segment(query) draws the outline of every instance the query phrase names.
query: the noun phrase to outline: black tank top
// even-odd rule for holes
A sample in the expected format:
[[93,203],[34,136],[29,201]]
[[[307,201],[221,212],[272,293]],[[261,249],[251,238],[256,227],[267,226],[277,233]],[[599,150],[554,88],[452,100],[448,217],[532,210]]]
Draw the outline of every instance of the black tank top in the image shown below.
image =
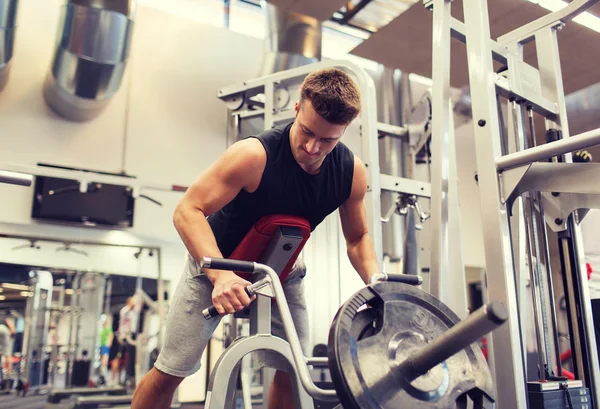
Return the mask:
[[242,189],[234,199],[219,211],[209,216],[208,220],[216,239],[219,248],[224,257],[228,257],[254,224],[264,216],[276,214],[284,214],[302,217],[308,220],[313,230],[331,213],[350,197],[354,168],[354,156],[350,149],[340,142],[336,146],[326,157],[318,174],[310,174],[303,170],[293,157],[290,144],[289,133],[292,124],[269,129],[256,137],[263,145],[267,155],[266,165],[258,188],[252,194]]

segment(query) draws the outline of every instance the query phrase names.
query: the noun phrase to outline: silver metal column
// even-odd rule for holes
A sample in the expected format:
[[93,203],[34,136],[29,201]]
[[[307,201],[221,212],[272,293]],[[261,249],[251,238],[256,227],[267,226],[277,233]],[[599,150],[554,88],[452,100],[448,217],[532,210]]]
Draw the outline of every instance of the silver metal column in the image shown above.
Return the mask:
[[[432,94],[432,161],[431,184],[432,195],[431,200],[431,244],[430,293],[446,304],[463,319],[467,314],[466,280],[461,250],[460,211],[458,197],[458,178],[456,168],[456,158],[454,134],[453,111],[450,100],[450,69],[451,35],[451,2],[447,0],[434,0],[433,5],[433,41],[432,74],[433,85]],[[452,288],[452,291],[442,291],[442,288]]]
[[[25,360],[25,366],[22,370],[23,377],[31,386],[31,390],[38,390],[42,384],[44,364],[44,348],[47,343],[48,332],[53,286],[53,279],[51,273],[44,271],[33,271],[29,273],[33,280],[33,295],[28,299],[26,311],[25,327],[23,349]],[[39,365],[36,370],[32,369],[34,365]]]
[[[98,323],[103,310],[104,293],[106,282],[106,278],[104,274],[92,273],[86,273],[81,277],[79,289],[81,293],[78,306],[81,310],[80,323],[77,340],[76,341],[79,348],[75,350],[76,358],[82,355],[83,351],[87,351],[87,355],[90,360],[93,360],[95,352],[98,346]],[[90,371],[89,375],[91,378],[93,371],[93,365],[90,365]]]
[[475,129],[476,154],[483,226],[483,234],[488,284],[488,295],[490,300],[502,302],[510,310],[508,323],[495,331],[491,337],[493,344],[495,382],[498,390],[498,407],[504,409],[525,409],[527,405],[525,386],[525,373],[519,323],[518,302],[514,273],[507,210],[499,195],[500,189],[498,177],[495,167],[491,166],[502,153],[501,149],[495,85],[492,81],[493,66],[487,0],[464,0],[464,6],[470,86],[472,93],[473,122]]
[[[515,280],[517,286],[517,290],[519,317],[521,329],[526,328],[530,323],[529,307],[530,301],[527,291],[527,286],[530,281],[529,276],[527,258],[527,243],[524,213],[525,200],[524,196],[518,196],[510,209],[506,209],[511,213],[510,222],[510,232],[512,243],[512,249],[514,262]],[[509,101],[507,110],[508,114],[507,126],[508,140],[508,153],[524,150],[525,133],[522,106],[513,101]],[[527,347],[527,331],[521,330],[523,352]]]
[[433,83],[432,96],[432,144],[431,148],[434,159],[432,163],[431,184],[432,195],[431,200],[431,215],[430,224],[431,240],[430,293],[439,299],[441,295],[441,278],[449,276],[448,251],[448,167],[450,143],[450,110],[449,106],[450,96],[450,57],[451,35],[450,31],[451,7],[451,0],[433,0],[433,36],[432,79]]
[[[448,275],[439,277],[442,284],[440,288],[447,288],[452,290],[440,293],[440,300],[448,306],[462,319],[466,319],[469,313],[468,308],[466,275],[463,258],[463,244],[461,231],[461,220],[459,198],[457,162],[456,155],[456,147],[452,105],[448,102],[449,116],[449,123],[450,127],[448,131],[449,141],[448,160],[447,164],[448,168],[448,198],[447,202],[448,210],[448,246],[447,253],[448,257],[447,261],[449,268]],[[434,155],[433,159],[435,162],[436,158]]]
[[[398,70],[379,65],[377,71],[372,73],[376,88],[377,104],[377,122],[398,126],[404,125],[402,110],[402,98],[404,90],[404,79],[407,75]],[[404,154],[408,149],[406,139],[392,135],[386,134],[381,136],[378,142],[379,148],[380,171],[384,174],[400,177],[406,177],[405,168],[407,155]],[[406,219],[400,215],[395,213],[390,216],[389,221],[382,226],[383,242],[383,255],[394,263],[398,262],[406,256],[403,251]],[[399,194],[391,191],[382,190],[381,197],[382,214],[386,214],[387,210],[394,204]]]

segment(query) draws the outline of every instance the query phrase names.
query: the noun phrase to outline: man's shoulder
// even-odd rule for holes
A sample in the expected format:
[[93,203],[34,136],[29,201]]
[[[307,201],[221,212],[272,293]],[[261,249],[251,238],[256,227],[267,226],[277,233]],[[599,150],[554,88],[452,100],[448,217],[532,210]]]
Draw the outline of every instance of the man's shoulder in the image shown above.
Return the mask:
[[265,130],[261,132],[256,135],[251,136],[251,138],[256,138],[264,142],[282,141],[284,135],[288,135],[290,129],[293,122],[290,123],[276,126],[270,129]]
[[350,163],[354,164],[355,156],[353,152],[347,145],[340,141],[335,147],[332,152],[337,159],[341,163]]
[[339,141],[334,149],[337,149],[345,152],[349,152],[352,153],[352,151],[343,141]]

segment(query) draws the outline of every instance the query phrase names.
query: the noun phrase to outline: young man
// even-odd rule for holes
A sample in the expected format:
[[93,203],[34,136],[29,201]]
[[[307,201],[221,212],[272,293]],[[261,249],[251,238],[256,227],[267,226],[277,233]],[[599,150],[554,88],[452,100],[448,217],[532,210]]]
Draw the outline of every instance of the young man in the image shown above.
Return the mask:
[[[121,371],[123,367],[122,363],[125,362],[126,379],[131,379],[135,377],[136,347],[128,342],[127,338],[130,337],[135,341],[138,331],[139,316],[141,311],[141,306],[138,302],[139,295],[135,294],[127,299],[126,303],[119,312],[119,320],[117,334],[118,352],[112,361],[111,369],[112,371],[112,382],[120,383],[121,375]],[[122,359],[125,355],[126,359]]]
[[106,315],[102,313],[101,317],[100,322],[101,327],[99,333],[99,354],[101,358],[100,372],[100,376],[103,381],[106,382],[107,373],[109,358],[110,351],[114,337],[113,329],[112,328],[112,324]]
[[[184,378],[198,370],[200,357],[218,323],[219,319],[205,320],[200,311],[213,304],[222,315],[239,311],[252,302],[243,289],[249,284],[231,271],[201,270],[197,262],[205,256],[228,257],[252,226],[263,216],[275,214],[291,214],[309,219],[312,230],[328,215],[339,208],[350,261],[365,283],[379,270],[372,240],[369,236],[363,200],[367,189],[365,166],[340,140],[346,128],[360,112],[360,97],[358,89],[350,77],[341,70],[325,69],[308,75],[302,84],[300,100],[295,107],[296,117],[293,123],[267,131],[256,137],[247,138],[234,144],[193,183],[178,205],[174,215],[174,223],[188,250],[186,269],[172,300],[167,320],[165,343],[153,369],[145,376],[134,394],[132,409],[168,408],[174,391]],[[304,264],[299,260],[283,285],[295,326],[307,354],[308,320],[302,290],[302,278],[305,273]],[[269,399],[269,408],[294,408],[290,376],[277,370]],[[273,334],[285,339],[285,334],[274,306],[272,330]]]

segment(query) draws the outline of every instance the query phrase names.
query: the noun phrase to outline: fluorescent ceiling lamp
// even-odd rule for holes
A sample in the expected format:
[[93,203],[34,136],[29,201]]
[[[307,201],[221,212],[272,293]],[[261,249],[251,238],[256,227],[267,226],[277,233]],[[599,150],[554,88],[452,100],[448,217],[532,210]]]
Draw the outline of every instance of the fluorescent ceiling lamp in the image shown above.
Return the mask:
[[24,297],[29,297],[33,296],[33,292],[23,291],[21,293],[20,291],[20,295]]
[[6,283],[2,283],[0,286],[6,289],[21,290],[29,290],[30,288],[29,286],[17,284]]
[[[587,12],[584,12],[572,20],[590,29],[600,33],[600,18],[593,15]],[[557,11],[567,6],[569,4],[562,0],[528,0],[532,3],[537,4],[542,7],[552,12]]]
[[6,298],[6,296],[2,295],[0,295],[0,301],[3,300],[7,299]]

